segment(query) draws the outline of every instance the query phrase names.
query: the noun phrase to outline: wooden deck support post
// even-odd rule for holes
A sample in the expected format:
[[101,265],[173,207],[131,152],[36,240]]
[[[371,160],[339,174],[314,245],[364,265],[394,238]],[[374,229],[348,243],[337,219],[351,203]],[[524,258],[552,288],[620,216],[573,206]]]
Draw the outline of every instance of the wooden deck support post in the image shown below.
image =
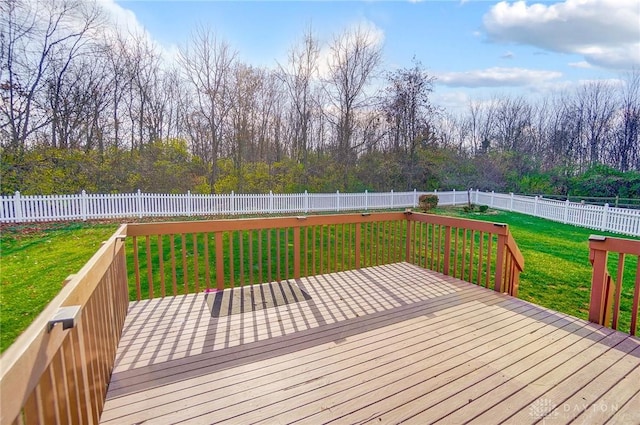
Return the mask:
[[[413,240],[414,235],[415,223],[411,220],[407,218],[406,223],[407,228],[406,231],[405,256],[405,261],[412,264],[411,257],[411,246],[414,242],[414,238]],[[409,215],[408,213],[405,214]]]
[[589,237],[590,245],[590,250],[589,259],[593,266],[589,314],[589,321],[603,325],[606,325],[606,315],[610,282],[610,278],[607,269],[607,251],[595,248],[598,242],[604,242],[607,238],[602,236],[593,235]]
[[[497,251],[496,255],[495,276],[494,291],[502,293],[505,288],[503,288],[504,273],[505,259],[505,249],[507,241],[507,234],[497,234]],[[507,228],[507,224],[494,223],[495,226]]]

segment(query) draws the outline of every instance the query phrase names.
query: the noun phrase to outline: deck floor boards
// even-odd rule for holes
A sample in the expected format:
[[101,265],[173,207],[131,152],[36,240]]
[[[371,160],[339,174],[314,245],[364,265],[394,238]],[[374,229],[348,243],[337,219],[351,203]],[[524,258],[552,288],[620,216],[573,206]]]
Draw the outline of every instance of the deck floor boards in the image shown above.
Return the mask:
[[626,423],[640,424],[640,339],[405,263],[387,265],[298,279],[297,283],[311,296],[311,300],[221,317],[212,318],[203,293],[131,303],[102,417],[102,424],[171,423],[308,423],[513,423]]

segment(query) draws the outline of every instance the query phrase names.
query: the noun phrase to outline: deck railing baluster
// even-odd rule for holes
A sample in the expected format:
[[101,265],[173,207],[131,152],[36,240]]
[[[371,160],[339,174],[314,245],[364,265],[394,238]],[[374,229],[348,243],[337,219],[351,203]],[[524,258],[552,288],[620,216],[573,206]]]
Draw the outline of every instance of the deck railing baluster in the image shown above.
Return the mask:
[[160,279],[160,285],[161,297],[166,297],[165,278],[164,259],[163,242],[162,240],[163,236],[158,234],[157,239],[158,252],[159,266],[158,264]]
[[[188,268],[187,263],[187,255],[186,234],[182,233],[181,236],[181,247],[182,263],[183,285],[183,290],[185,295],[189,293]],[[217,248],[217,242],[216,244],[216,250]]]
[[194,275],[195,293],[200,293],[199,273],[198,252],[198,234],[194,232],[192,236],[193,250],[193,259]]

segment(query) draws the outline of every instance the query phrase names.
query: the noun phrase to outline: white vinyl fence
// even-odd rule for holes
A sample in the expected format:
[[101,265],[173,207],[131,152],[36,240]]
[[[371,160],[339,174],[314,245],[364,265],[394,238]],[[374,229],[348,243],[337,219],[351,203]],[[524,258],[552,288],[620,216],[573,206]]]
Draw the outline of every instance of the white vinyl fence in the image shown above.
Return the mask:
[[138,192],[125,194],[88,194],[84,191],[80,194],[68,195],[23,196],[18,191],[12,196],[0,196],[0,223],[14,223],[75,220],[183,216],[202,216],[243,214],[302,213],[332,211],[338,212],[343,211],[416,207],[421,193],[415,190],[411,192],[365,193],[320,193],[276,194],[272,193],[262,194],[216,194],[212,195],[192,194],[155,194]]
[[[489,192],[471,191],[470,196],[473,203],[480,205],[487,205],[492,208],[517,212],[550,220],[592,229],[635,236],[640,236],[640,210],[610,207],[607,203],[603,206],[547,199],[538,196],[534,197]],[[439,192],[440,203],[452,202],[458,204],[467,202],[467,192],[463,192],[464,196],[455,193],[451,201],[449,197],[451,192],[447,192],[447,196]]]
[[0,196],[0,223],[18,223],[46,221],[185,216],[207,216],[218,215],[360,211],[401,208],[414,208],[418,206],[418,199],[421,194],[429,193],[438,194],[440,206],[461,205],[469,202],[497,209],[512,211],[573,225],[635,236],[640,236],[640,210],[591,205],[509,194],[474,191],[449,191],[419,192],[415,190],[411,192],[361,193],[331,193],[265,194],[218,194],[212,195],[188,194],[151,194],[139,192],[126,194],[88,194],[84,192],[74,195],[22,196],[18,191],[14,196]]

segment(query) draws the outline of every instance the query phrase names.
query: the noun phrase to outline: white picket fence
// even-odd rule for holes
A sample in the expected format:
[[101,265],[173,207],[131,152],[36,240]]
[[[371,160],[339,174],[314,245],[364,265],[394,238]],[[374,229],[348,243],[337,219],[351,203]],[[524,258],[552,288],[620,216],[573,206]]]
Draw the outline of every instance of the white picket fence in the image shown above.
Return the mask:
[[84,190],[81,194],[70,195],[23,196],[17,191],[14,196],[0,196],[0,223],[102,219],[184,216],[203,216],[249,214],[302,213],[332,211],[338,212],[343,211],[416,207],[418,203],[418,197],[423,193],[415,190],[411,192],[365,193],[315,193],[275,194],[271,192],[266,194],[215,194],[211,195],[195,194],[156,194],[139,192],[123,194],[87,194]]
[[[522,213],[554,221],[602,231],[606,231],[634,236],[640,236],[640,210],[610,207],[607,203],[603,206],[548,199],[536,196],[537,197],[521,196],[512,194],[502,194],[490,192],[471,191],[471,202],[480,205],[487,205],[492,208]],[[439,193],[440,202],[448,202],[447,197]],[[467,202],[467,193],[465,192],[463,202]],[[456,199],[453,203],[460,203],[460,199]]]
[[419,195],[427,193],[437,194],[441,206],[466,204],[469,200],[473,203],[499,209],[527,214],[542,218],[592,229],[636,236],[640,236],[640,210],[591,205],[533,197],[478,191],[449,191],[419,192],[415,190],[411,192],[361,193],[331,193],[263,194],[219,194],[211,195],[191,194],[154,194],[138,192],[125,194],[88,194],[84,192],[74,195],[21,196],[18,191],[12,196],[0,196],[0,223],[19,223],[49,221],[184,216],[204,216],[223,215],[360,211],[417,207]]

